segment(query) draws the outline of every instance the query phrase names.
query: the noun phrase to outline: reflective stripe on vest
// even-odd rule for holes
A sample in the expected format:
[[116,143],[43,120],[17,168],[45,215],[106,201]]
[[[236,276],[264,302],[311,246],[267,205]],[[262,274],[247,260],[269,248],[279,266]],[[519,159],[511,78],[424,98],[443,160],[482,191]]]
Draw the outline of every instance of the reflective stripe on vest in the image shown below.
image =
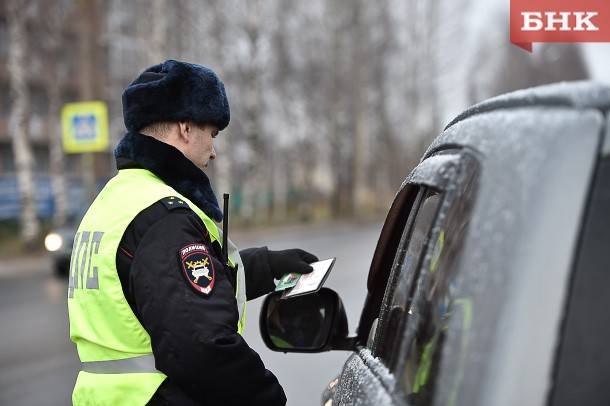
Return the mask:
[[152,354],[142,356],[119,360],[97,361],[83,362],[80,369],[85,372],[103,374],[141,373],[159,373],[155,366],[155,360]]

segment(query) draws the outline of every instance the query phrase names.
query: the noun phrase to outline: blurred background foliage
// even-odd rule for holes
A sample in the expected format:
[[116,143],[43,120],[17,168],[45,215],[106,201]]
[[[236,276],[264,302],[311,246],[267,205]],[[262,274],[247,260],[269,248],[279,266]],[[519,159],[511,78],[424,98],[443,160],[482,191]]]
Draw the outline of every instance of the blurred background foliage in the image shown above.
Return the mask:
[[[508,1],[350,0],[155,0],[4,0],[0,12],[0,224],[2,241],[19,231],[20,241],[34,245],[45,228],[73,223],[92,198],[84,186],[89,178],[98,189],[116,171],[111,151],[124,133],[120,93],[144,68],[170,58],[208,65],[225,81],[232,110],[231,124],[217,140],[218,157],[207,170],[217,193],[232,192],[232,223],[243,226],[302,221],[383,216],[400,184],[433,138],[452,117],[474,102],[511,90],[554,81],[590,78],[591,62],[580,46],[564,44],[537,45],[532,55],[508,43]],[[60,111],[65,102],[101,100],[109,104],[111,147],[107,152],[82,156],[64,154],[61,144]]]

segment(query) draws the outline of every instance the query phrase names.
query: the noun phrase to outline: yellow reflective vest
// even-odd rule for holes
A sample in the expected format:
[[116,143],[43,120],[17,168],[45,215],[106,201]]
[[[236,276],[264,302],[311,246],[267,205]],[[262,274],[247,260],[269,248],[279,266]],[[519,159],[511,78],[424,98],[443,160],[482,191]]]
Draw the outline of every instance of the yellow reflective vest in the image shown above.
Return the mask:
[[[221,232],[213,221],[190,201],[146,169],[123,169],[105,185],[86,213],[75,236],[71,260],[68,293],[68,306],[70,326],[70,338],[76,345],[82,368],[78,375],[72,397],[73,405],[145,405],[167,376],[156,370],[149,335],[137,319],[125,298],[116,267],[116,253],[123,235],[129,224],[140,212],[161,199],[174,196],[188,203],[189,207],[201,218],[212,240],[221,243]],[[244,269],[236,247],[229,242],[229,259],[232,265],[238,264],[236,295],[239,315],[237,330],[241,335],[245,324],[245,310],[246,302]]]

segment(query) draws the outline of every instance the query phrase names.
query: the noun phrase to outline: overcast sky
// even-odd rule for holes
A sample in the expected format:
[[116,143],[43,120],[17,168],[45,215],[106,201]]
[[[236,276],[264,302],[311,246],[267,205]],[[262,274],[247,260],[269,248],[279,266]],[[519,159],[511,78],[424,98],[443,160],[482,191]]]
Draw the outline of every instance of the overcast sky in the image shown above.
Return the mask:
[[591,76],[595,79],[610,84],[610,44],[606,43],[600,43],[598,44],[583,44],[584,54],[589,65]]
[[[509,42],[509,33],[507,27],[501,27],[496,24],[494,19],[489,17],[502,13],[506,16],[508,25],[508,20],[510,0],[489,0],[483,1],[471,0],[471,6],[472,10],[471,15],[473,32],[475,37],[481,35],[490,30],[506,30],[506,41]],[[607,83],[610,83],[610,43],[589,43],[582,44],[585,56],[593,79]],[[534,55],[540,47],[534,43],[533,48]]]

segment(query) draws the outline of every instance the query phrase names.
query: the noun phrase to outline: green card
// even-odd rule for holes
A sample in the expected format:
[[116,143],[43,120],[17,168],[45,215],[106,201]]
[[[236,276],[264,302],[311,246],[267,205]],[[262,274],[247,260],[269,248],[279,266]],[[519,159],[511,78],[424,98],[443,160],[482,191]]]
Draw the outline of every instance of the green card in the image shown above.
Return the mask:
[[297,283],[301,275],[296,273],[288,273],[290,274],[285,274],[279,281],[275,289],[275,291],[280,291],[294,287]]

